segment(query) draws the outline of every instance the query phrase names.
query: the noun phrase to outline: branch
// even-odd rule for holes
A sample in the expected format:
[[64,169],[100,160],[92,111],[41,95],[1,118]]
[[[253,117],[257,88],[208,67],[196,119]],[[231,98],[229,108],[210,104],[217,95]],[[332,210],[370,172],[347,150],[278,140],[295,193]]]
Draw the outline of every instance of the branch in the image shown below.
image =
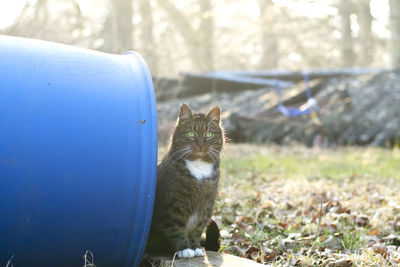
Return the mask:
[[172,22],[176,27],[181,34],[183,38],[184,38],[189,42],[193,42],[193,39],[196,39],[197,32],[191,27],[189,21],[179,9],[178,10],[174,4],[173,4],[168,0],[156,0],[159,5],[167,12]]

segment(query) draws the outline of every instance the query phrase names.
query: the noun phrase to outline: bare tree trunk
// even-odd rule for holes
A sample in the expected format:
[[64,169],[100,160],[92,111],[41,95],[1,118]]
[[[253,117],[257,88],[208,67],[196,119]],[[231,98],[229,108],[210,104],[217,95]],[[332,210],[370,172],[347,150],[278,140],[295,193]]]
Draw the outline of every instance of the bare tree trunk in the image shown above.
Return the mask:
[[397,68],[400,67],[400,1],[398,0],[390,0],[390,22],[391,40],[392,48],[391,52],[392,66]]
[[[170,0],[157,0],[158,4],[166,11],[169,16],[171,21],[184,39],[187,46],[189,55],[191,59],[192,63],[196,70],[201,71],[207,71],[212,70],[212,62],[213,58],[212,53],[213,29],[211,4],[210,0],[200,0],[200,11],[204,17],[201,20],[199,29],[194,29],[191,25],[187,17],[179,10],[176,7]],[[204,13],[205,9],[208,13]]]
[[359,34],[359,39],[361,48],[360,59],[360,64],[363,66],[369,66],[373,62],[374,40],[372,32],[372,23],[373,19],[371,14],[370,5],[370,0],[361,0],[358,6],[358,22],[360,27]]
[[121,53],[133,49],[133,25],[132,21],[133,15],[133,0],[110,0],[110,11],[103,28],[104,42],[102,49],[104,51],[114,53]]
[[339,12],[341,19],[341,30],[342,38],[341,42],[342,58],[342,62],[343,66],[348,67],[353,66],[355,60],[355,56],[353,46],[354,46],[354,42],[352,34],[351,25],[350,15],[352,14],[352,9],[353,5],[351,1],[347,0],[340,0],[339,7]]
[[150,0],[139,0],[139,8],[142,20],[140,24],[141,30],[140,38],[143,56],[147,63],[152,74],[157,76],[157,58],[154,39],[153,30],[153,20],[151,2]]
[[[47,39],[45,37],[46,31],[43,30],[48,22],[49,16],[48,0],[38,0],[32,7],[27,2],[24,7],[12,26],[10,26],[6,33],[15,35],[20,36],[38,38],[42,38]],[[31,8],[33,9],[33,15],[27,19],[26,19],[28,11]],[[25,26],[29,24],[29,27]]]
[[204,64],[204,70],[213,70],[213,20],[212,11],[211,0],[199,0],[200,8],[200,17],[201,17],[199,29],[199,33],[201,41],[200,45],[200,49],[202,52]]
[[274,4],[272,0],[258,0],[258,3],[260,11],[260,17],[261,39],[261,47],[262,51],[260,60],[259,65],[260,68],[265,69],[278,68],[279,58],[278,45],[278,41],[275,34],[273,24],[274,24],[273,17],[271,20],[271,14],[273,14],[272,10],[271,10]]

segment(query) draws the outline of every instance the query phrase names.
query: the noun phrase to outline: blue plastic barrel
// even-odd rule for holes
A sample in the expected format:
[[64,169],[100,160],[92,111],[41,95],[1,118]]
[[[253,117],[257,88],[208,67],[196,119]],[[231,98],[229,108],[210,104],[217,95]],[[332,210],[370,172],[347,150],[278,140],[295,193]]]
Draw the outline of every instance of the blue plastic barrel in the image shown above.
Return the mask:
[[0,36],[0,266],[4,266],[13,255],[13,266],[69,266],[83,266],[83,256],[86,250],[93,251],[96,266],[137,266],[144,251],[151,222],[155,191],[157,160],[157,117],[154,90],[151,77],[144,61],[138,54],[131,52],[121,55],[113,55],[65,45],[23,38]]

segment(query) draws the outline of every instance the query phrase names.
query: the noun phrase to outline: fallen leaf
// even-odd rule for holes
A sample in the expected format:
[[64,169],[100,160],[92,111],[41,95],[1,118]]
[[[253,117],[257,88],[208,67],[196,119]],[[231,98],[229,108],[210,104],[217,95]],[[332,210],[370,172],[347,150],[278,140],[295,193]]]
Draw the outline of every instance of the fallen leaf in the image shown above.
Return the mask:
[[258,252],[260,251],[260,249],[253,246],[251,246],[244,252],[247,254],[249,254],[255,251]]
[[302,243],[304,245],[308,246],[312,244],[312,243],[315,239],[316,238],[315,235],[311,235],[309,236],[299,238],[299,239]]
[[397,246],[400,246],[400,236],[394,235],[395,234],[391,234],[387,236],[382,239],[389,243]]
[[377,229],[373,229],[367,233],[369,234],[367,235],[379,235],[379,231]]
[[297,228],[301,226],[303,224],[300,222],[296,222],[298,223],[292,224],[289,228],[289,230],[292,230]]
[[351,210],[348,208],[344,207],[340,207],[336,212],[336,213],[341,214],[343,213],[350,214]]
[[294,242],[296,241],[289,238],[285,238],[280,241],[280,247],[281,245],[282,249],[287,250],[295,248],[297,244],[298,243]]
[[258,219],[261,219],[265,217],[268,217],[269,213],[265,210],[259,210],[256,215],[257,220]]
[[267,225],[264,225],[263,230],[265,232],[270,232],[276,229],[277,228],[276,225],[269,224],[265,224]]
[[354,223],[358,226],[364,227],[368,225],[369,224],[369,220],[368,216],[364,215],[356,215],[354,221]]
[[255,260],[253,259],[257,257],[258,257],[260,250],[260,249],[253,246],[251,246],[245,251],[245,255],[244,257],[251,259]]
[[269,200],[267,200],[258,208],[261,209],[271,209],[275,207],[276,205],[273,201]]
[[332,250],[340,250],[342,248],[342,244],[339,239],[331,235],[330,235],[327,239],[322,242],[321,241],[321,246],[326,247]]
[[255,222],[253,218],[252,217],[244,216],[238,216],[236,219],[236,223],[247,224],[253,224]]
[[378,237],[375,235],[362,235],[360,238],[360,240],[365,241],[369,247],[370,247],[376,243],[380,241]]
[[260,203],[261,199],[261,193],[262,192],[258,191],[256,196],[250,200],[253,205],[258,205]]
[[287,228],[288,224],[289,223],[283,222],[278,222],[277,225],[281,226],[283,228]]
[[255,252],[250,253],[250,258],[254,260],[255,261],[257,261],[259,257],[260,256],[258,252],[254,251]]
[[323,216],[323,212],[320,214],[319,210],[318,212],[313,214],[311,221],[311,223],[313,223],[317,221],[317,218],[319,221],[319,218]]
[[245,241],[241,233],[237,232],[238,233],[233,233],[231,236],[231,237],[236,244],[241,243],[243,243]]
[[273,250],[266,247],[263,248],[264,256],[264,261],[270,261],[274,260],[277,256],[278,254],[276,250]]
[[301,260],[294,257],[292,257],[290,261],[290,266],[299,266],[301,262]]
[[372,247],[373,251],[376,253],[381,255],[386,258],[388,255],[388,250],[385,244],[381,243],[375,243]]
[[338,260],[332,261],[326,264],[328,265],[325,266],[336,267],[351,267],[352,265],[352,261],[348,259],[342,259]]
[[294,206],[289,202],[284,203],[286,204],[286,209],[290,210],[294,208]]

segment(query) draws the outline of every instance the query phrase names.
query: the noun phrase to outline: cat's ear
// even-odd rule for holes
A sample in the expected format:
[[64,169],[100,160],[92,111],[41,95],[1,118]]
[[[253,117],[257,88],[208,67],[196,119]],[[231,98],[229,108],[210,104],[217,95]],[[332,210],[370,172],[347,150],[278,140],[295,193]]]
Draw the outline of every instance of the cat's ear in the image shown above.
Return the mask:
[[184,120],[191,119],[193,116],[193,114],[191,110],[186,104],[182,104],[180,107],[179,112],[179,120]]
[[206,118],[211,121],[211,120],[215,120],[218,124],[220,121],[220,112],[221,114],[220,108],[221,107],[217,106],[213,108],[207,113]]

